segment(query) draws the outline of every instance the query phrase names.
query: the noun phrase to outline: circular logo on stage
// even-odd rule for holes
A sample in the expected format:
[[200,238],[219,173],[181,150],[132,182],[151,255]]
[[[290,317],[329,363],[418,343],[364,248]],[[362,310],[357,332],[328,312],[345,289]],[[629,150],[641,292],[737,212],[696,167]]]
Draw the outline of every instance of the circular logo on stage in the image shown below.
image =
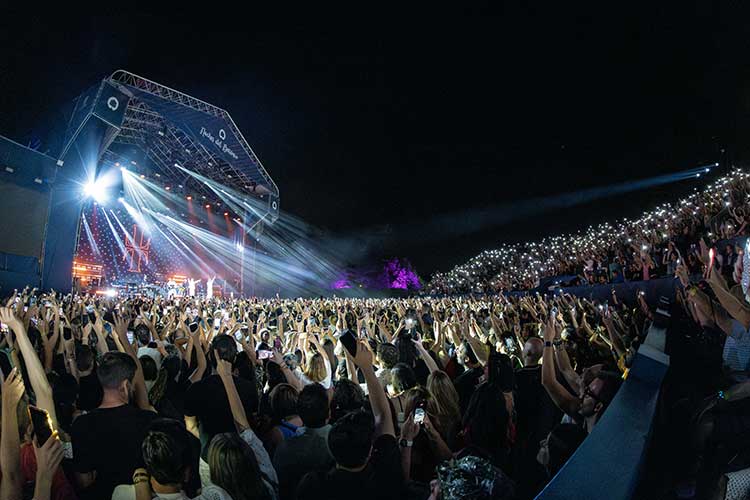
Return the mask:
[[119,101],[115,96],[108,98],[107,103],[108,107],[113,111],[116,111],[119,107]]
[[226,138],[226,133],[224,129],[220,129],[219,132],[219,136],[221,140],[225,140]]
[[275,210],[278,208],[277,202],[275,201],[273,201],[272,204],[272,209]]

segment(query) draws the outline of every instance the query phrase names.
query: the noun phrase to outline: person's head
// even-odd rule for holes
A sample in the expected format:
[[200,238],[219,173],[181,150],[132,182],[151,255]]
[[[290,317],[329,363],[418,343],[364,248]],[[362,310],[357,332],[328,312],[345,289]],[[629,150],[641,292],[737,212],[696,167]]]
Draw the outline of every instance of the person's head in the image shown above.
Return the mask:
[[391,381],[394,394],[400,394],[417,385],[417,379],[411,367],[403,363],[397,363],[391,370]]
[[524,366],[533,366],[538,365],[543,353],[543,349],[544,345],[541,339],[537,337],[531,337],[525,342],[522,354],[522,358]]
[[508,439],[508,427],[509,417],[504,394],[493,385],[486,383],[479,386],[474,392],[470,400],[462,422],[466,444],[471,447],[480,449],[493,459],[501,459],[509,446]]
[[217,335],[213,340],[211,344],[210,358],[213,366],[215,368],[218,359],[224,360],[230,363],[234,363],[237,353],[237,347],[235,339],[227,335]]
[[451,418],[460,419],[460,414],[459,397],[454,385],[450,378],[444,371],[438,370],[429,375],[427,381],[427,388],[434,400],[437,414]]
[[331,421],[333,422],[337,420],[347,413],[363,408],[366,400],[365,394],[360,385],[348,379],[340,379],[335,383],[333,395],[330,405],[331,407]]
[[[164,487],[172,487],[177,491],[182,490],[182,485],[188,481],[193,458],[189,437],[186,430],[180,426],[178,422],[172,420],[175,424],[153,425],[144,439],[141,447],[144,462],[147,470],[153,481]],[[162,420],[169,422],[167,418]]]
[[158,373],[158,369],[156,363],[152,357],[148,355],[143,355],[139,357],[142,368],[145,381],[152,381],[156,380]]
[[621,384],[622,379],[618,377],[605,375],[601,373],[592,380],[585,388],[581,395],[581,415],[585,417],[596,417],[598,420],[614,397]]
[[326,379],[327,374],[327,370],[324,357],[324,353],[317,352],[311,355],[308,355],[303,372],[311,381],[319,383]]
[[406,392],[405,397],[404,411],[406,415],[410,415],[419,407],[423,408],[431,417],[437,414],[432,396],[428,390],[421,386],[417,385]]
[[306,427],[315,428],[323,427],[326,423],[329,417],[329,402],[326,389],[319,384],[314,383],[305,386],[299,394],[297,402],[298,413],[303,422]]
[[145,324],[140,324],[134,328],[134,335],[137,340],[139,346],[147,346],[151,341],[151,334],[149,329]]
[[90,374],[94,367],[95,361],[95,357],[93,349],[88,345],[81,345],[76,348],[76,366],[80,375],[84,376]]
[[298,392],[291,384],[283,383],[275,386],[269,394],[269,400],[271,408],[271,415],[274,422],[279,422],[283,419],[298,414]]
[[572,455],[587,436],[586,430],[574,424],[558,424],[540,444],[539,450],[537,454],[537,462],[544,466],[550,477],[556,474]]
[[218,434],[210,441],[207,460],[209,466],[211,482],[225,490],[233,500],[244,500],[265,499],[270,497],[269,492],[263,481],[263,477],[252,449],[236,432]]
[[346,414],[333,425],[328,436],[328,443],[329,449],[338,466],[349,468],[359,468],[366,465],[370,456],[375,427],[372,415],[364,410],[358,410]]
[[733,254],[734,250],[734,246],[731,244],[727,244],[725,247],[725,251],[727,255],[729,255]]
[[[457,346],[457,362],[467,369],[471,369],[475,368],[479,366],[479,362],[473,350],[466,340]],[[521,311],[522,315],[525,311]]]
[[384,369],[390,370],[399,362],[399,353],[397,347],[390,343],[381,343],[377,349],[377,360],[380,366]]
[[115,352],[109,351],[102,357],[97,370],[97,375],[105,395],[109,394],[114,397],[121,399],[125,404],[132,400],[134,393],[133,381],[137,368],[135,361],[127,354],[120,352]]

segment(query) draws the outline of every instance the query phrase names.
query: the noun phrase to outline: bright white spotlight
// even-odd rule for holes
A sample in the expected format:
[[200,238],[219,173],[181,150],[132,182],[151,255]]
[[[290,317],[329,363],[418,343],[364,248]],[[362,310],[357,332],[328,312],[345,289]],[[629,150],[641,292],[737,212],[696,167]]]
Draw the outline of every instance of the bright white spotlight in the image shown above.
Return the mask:
[[124,198],[123,197],[119,197],[118,200],[118,202],[122,203],[124,202]]
[[114,297],[118,294],[117,293],[114,289],[109,289],[104,292],[104,294],[105,296],[110,297]]
[[86,197],[89,197],[100,203],[106,201],[107,197],[106,190],[103,183],[98,180],[96,181],[91,181],[84,186],[84,193]]
[[701,175],[702,174],[698,173],[697,172],[696,177],[700,177]]

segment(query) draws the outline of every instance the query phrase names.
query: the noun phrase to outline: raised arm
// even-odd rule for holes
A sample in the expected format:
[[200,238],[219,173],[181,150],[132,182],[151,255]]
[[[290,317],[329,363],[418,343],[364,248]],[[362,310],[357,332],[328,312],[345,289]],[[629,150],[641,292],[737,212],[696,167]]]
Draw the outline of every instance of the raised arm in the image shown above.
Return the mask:
[[395,436],[394,425],[385,392],[376,375],[372,363],[372,357],[362,340],[357,345],[357,352],[353,362],[360,368],[364,376],[368,390],[368,393],[375,420],[376,436],[383,435],[388,435]]
[[52,394],[52,390],[43,367],[27,335],[26,330],[21,322],[13,313],[12,309],[7,308],[0,308],[0,322],[7,324],[14,332],[16,336],[16,344],[21,352],[32,388],[37,399],[38,406],[46,410],[49,414],[55,428],[58,427],[54,402]]
[[243,406],[234,381],[232,373],[232,366],[228,361],[217,359],[217,371],[227,394],[230,407],[237,431],[241,433],[245,430],[250,428],[249,422],[245,410]]
[[554,319],[549,319],[545,325],[544,334],[544,338],[545,344],[543,352],[542,375],[542,383],[551,398],[559,408],[567,414],[572,416],[579,412],[580,405],[578,399],[569,393],[557,380],[555,372],[555,362],[551,344],[555,337]]
[[24,393],[23,379],[17,368],[13,368],[7,379],[3,382],[2,391],[2,419],[0,439],[0,470],[2,477],[0,484],[0,499],[20,499],[22,495],[23,480],[20,462],[20,450],[21,446],[18,429],[17,410],[18,405]]

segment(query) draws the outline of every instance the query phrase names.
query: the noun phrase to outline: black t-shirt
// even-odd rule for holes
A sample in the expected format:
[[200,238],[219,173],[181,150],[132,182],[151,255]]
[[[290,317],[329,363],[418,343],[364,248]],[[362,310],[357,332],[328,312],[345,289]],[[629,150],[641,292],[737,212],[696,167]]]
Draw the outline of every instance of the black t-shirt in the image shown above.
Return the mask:
[[350,472],[334,468],[327,473],[308,473],[298,485],[296,499],[301,500],[312,500],[322,498],[348,500],[354,498],[358,500],[369,500],[392,499],[400,497],[404,486],[403,471],[401,465],[401,454],[395,437],[391,435],[383,435],[374,440],[372,452],[368,465],[361,472]]
[[[200,433],[202,448],[202,455],[205,459],[208,446],[212,438],[217,434],[227,432],[236,432],[234,421],[226,392],[219,375],[212,375],[191,385],[185,395],[184,404],[185,415],[197,417],[200,427]],[[258,396],[254,381],[233,377],[241,401],[248,417],[258,410]]]
[[101,499],[110,498],[115,487],[120,484],[132,484],[132,474],[135,469],[143,466],[141,446],[151,421],[157,417],[156,413],[140,409],[131,405],[124,405],[118,407],[94,410],[77,418],[72,425],[73,464],[75,471],[82,473],[96,471],[96,480],[90,491],[86,491],[87,497]]
[[79,378],[79,393],[77,406],[79,410],[86,411],[90,411],[96,408],[101,404],[103,393],[99,380],[95,372]]
[[561,421],[562,413],[549,396],[541,381],[541,364],[531,367],[525,367],[515,371],[515,393],[514,398],[517,417],[517,436],[520,446],[529,446],[529,451],[535,457],[539,447],[539,442]]
[[454,385],[459,396],[460,409],[462,416],[466,412],[470,400],[477,385],[479,385],[480,381],[484,374],[483,368],[479,367],[467,370],[454,380]]

